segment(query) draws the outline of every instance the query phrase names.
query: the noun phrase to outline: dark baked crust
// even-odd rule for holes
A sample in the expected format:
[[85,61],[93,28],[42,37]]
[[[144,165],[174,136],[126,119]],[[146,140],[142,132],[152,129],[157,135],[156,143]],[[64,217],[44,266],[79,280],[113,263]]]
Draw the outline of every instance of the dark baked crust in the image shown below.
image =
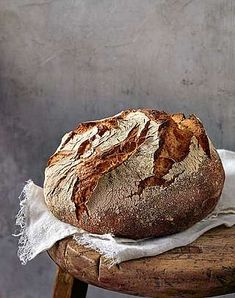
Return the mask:
[[[61,144],[58,151],[49,159],[46,171],[46,177],[44,185],[45,200],[50,210],[60,219],[93,233],[112,233],[118,236],[127,237],[135,239],[170,234],[186,229],[206,216],[213,210],[221,194],[224,182],[224,171],[218,155],[214,147],[210,144],[202,124],[193,114],[187,118],[182,114],[170,114],[153,110],[143,109],[141,110],[128,110],[110,118],[81,124],[66,137]],[[130,175],[133,179],[131,189],[126,191],[126,195],[121,194],[122,190],[113,193],[114,183],[111,177],[105,189],[100,186],[110,173],[127,183],[128,182],[124,174],[129,161],[136,157],[141,147],[148,142],[150,128],[154,125],[158,125],[156,133],[159,137],[159,143],[154,152],[152,162],[153,166],[152,175],[148,175],[144,178],[139,178],[132,172],[139,171],[138,162],[131,170]],[[123,140],[103,150],[96,148],[90,156],[83,158],[92,147],[94,139],[99,138],[113,130],[119,130],[120,121],[128,122],[130,113],[136,113],[141,112],[146,118],[142,127],[137,121]],[[180,175],[185,171],[179,171],[172,174],[172,178],[166,179],[167,174],[171,173],[173,168],[186,160],[190,154],[192,140],[196,143],[194,160],[198,158],[197,167],[187,175]],[[83,140],[75,151],[68,146],[77,137],[82,135],[97,127],[96,134]],[[61,166],[65,160],[71,158],[71,163],[63,176],[57,176],[53,171],[54,167]],[[71,168],[73,180],[70,187],[71,197],[60,190],[66,182],[66,176]],[[75,214],[71,207],[71,200],[75,207]],[[79,165],[74,165],[76,161],[80,161]],[[107,194],[106,202],[102,203]],[[147,146],[145,153],[149,154]],[[141,172],[145,171],[142,165]],[[115,175],[118,170],[120,175]],[[203,153],[203,158],[199,155]]]
[[[161,190],[157,197],[149,196],[148,204],[140,198],[138,206],[130,212],[125,207],[125,201],[123,201],[122,207],[119,211],[118,214],[111,209],[103,216],[99,218],[95,215],[101,210],[94,208],[90,212],[88,217],[85,213],[79,226],[92,233],[99,234],[112,233],[117,236],[135,239],[166,235],[172,234],[187,229],[208,215],[215,207],[220,197],[223,187],[225,176],[217,152],[213,149],[211,153],[211,158],[202,166],[197,174],[177,181],[177,184],[172,184]],[[150,224],[146,219],[150,217],[155,219]],[[157,208],[151,208],[155,205],[157,200]]]

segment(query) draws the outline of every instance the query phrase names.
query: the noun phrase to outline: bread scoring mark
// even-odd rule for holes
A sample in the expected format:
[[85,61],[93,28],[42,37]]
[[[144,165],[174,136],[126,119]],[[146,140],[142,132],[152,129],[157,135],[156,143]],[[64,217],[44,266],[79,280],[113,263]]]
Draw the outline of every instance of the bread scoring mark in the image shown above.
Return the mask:
[[75,156],[75,159],[79,159],[85,152],[86,151],[90,149],[91,147],[91,142],[95,136],[95,135],[93,136],[89,139],[88,139],[81,143],[82,144],[78,147],[77,152]]
[[[106,211],[117,210],[114,212],[119,213],[117,206],[122,205],[122,201],[126,203],[126,199],[130,198],[130,206],[139,200],[138,187],[139,181],[143,180],[148,177],[153,175],[154,165],[154,154],[159,145],[159,128],[160,124],[154,121],[148,120],[145,126],[139,136],[140,140],[145,133],[143,132],[147,131],[144,141],[139,142],[139,147],[132,155],[116,168],[102,175],[97,186],[94,190],[90,198],[86,203],[88,210],[100,207],[100,212],[105,214]],[[111,199],[113,197],[118,197],[118,203]]]
[[197,138],[194,135],[191,140],[191,143],[189,148],[189,152],[188,154],[182,161],[174,163],[173,165],[167,174],[163,176],[164,181],[169,181],[171,182],[177,178],[182,178],[197,172],[198,171],[200,166],[206,158],[208,158],[206,154],[199,143]]
[[[57,152],[61,152],[68,143],[75,137],[79,135],[83,135],[89,131],[93,129],[98,129],[98,133],[101,137],[105,132],[105,131],[109,130],[115,127],[116,129],[118,126],[118,120],[128,113],[130,111],[124,111],[112,117],[107,118],[95,121],[90,121],[82,123],[79,124],[74,130],[69,132],[64,135],[60,144],[55,153],[49,159],[47,165],[49,166],[53,160],[54,156]],[[92,136],[91,139],[92,141]],[[56,163],[56,158],[55,161]]]
[[82,134],[85,132],[86,132],[92,128],[97,126],[98,128],[98,134],[100,129],[101,131],[103,127],[104,130],[114,128],[114,127],[117,128],[118,124],[118,117],[116,116],[117,117],[104,119],[103,120],[87,122],[79,124],[79,126],[73,131],[77,134]]
[[139,133],[139,125],[137,124],[132,128],[125,139],[121,142],[103,151],[97,153],[93,156],[84,161],[84,163],[79,167],[77,172],[79,179],[72,195],[72,201],[75,202],[77,219],[79,220],[81,214],[86,208],[85,204],[89,199],[98,183],[100,178],[106,173],[116,168],[131,156],[144,141],[147,133],[150,122],[151,121],[147,121],[142,129]]
[[[195,147],[195,156],[198,150],[202,150],[203,156],[208,153],[207,144],[208,140],[203,127],[194,115],[187,120],[183,114],[170,115],[164,112],[145,110],[127,110],[113,117],[97,121],[84,123],[70,133],[66,134],[55,154],[50,158],[45,174],[45,198],[57,207],[60,214],[68,207],[76,211],[77,219],[81,218],[82,213],[87,210],[86,206],[89,202],[91,197],[101,180],[108,175],[110,184],[113,179],[122,179],[118,176],[127,169],[129,174],[133,176],[133,186],[128,184],[130,191],[125,190],[125,195],[131,198],[141,196],[145,188],[156,186],[160,187],[169,185],[181,176],[188,173],[187,159],[190,155],[193,136],[198,141],[200,148]],[[184,167],[185,160],[185,170],[178,171],[178,166]],[[68,198],[68,202],[64,203],[64,198]],[[106,173],[112,173],[111,177]],[[111,192],[115,194],[115,188]]]
[[100,120],[84,122],[85,123],[80,123],[77,128],[76,128],[72,131],[76,134],[82,134],[94,127],[98,127],[98,133],[101,137],[105,132],[106,131],[114,128],[118,128],[118,120],[123,120],[130,112],[137,111],[135,110],[130,110],[132,109],[124,111],[123,111],[111,117],[105,118]]
[[138,193],[141,194],[144,188],[147,187],[157,185],[165,185],[169,184],[163,178],[169,171],[173,165],[173,164],[181,161],[185,159],[189,152],[189,148],[192,136],[192,132],[185,129],[180,129],[176,122],[168,115],[162,115],[162,122],[159,128],[159,136],[160,140],[158,149],[154,152],[154,170],[152,176],[140,181]]
[[[211,174],[214,171],[209,158],[203,153],[205,159],[200,165],[200,171],[185,176],[184,179],[177,179],[167,187],[157,186],[146,187],[141,197],[136,194],[136,182],[139,178],[133,170],[133,166],[140,164],[141,168],[142,155],[137,152],[126,161],[114,170],[102,176],[97,187],[94,191],[91,198],[87,203],[87,207],[91,214],[90,218],[85,215],[85,224],[83,221],[83,228],[93,233],[105,233],[112,232],[118,235],[134,238],[146,237],[146,231],[150,232],[150,226],[157,222],[159,224],[164,223],[164,226],[171,225],[171,232],[177,232],[182,228],[189,227],[188,222],[191,214],[192,218],[191,224],[195,223],[195,213],[197,209],[195,202],[203,201],[202,194],[207,197],[214,192],[208,184],[209,177],[202,178],[202,173],[206,173],[209,165]],[[195,145],[195,150],[199,146],[196,138],[192,138]],[[187,215],[185,218],[179,211],[183,209]],[[155,232],[152,230],[151,234],[147,236],[153,236]],[[190,188],[190,195],[188,195],[187,188]],[[140,230],[136,231],[141,227],[141,236],[139,235]],[[199,180],[205,181],[205,183],[199,183]],[[176,206],[173,205],[176,203],[176,196],[178,201]],[[222,179],[216,175],[216,179]],[[143,169],[143,175],[145,175],[144,167]],[[205,211],[201,217],[205,216]],[[186,175],[187,169],[184,170]],[[215,152],[215,148],[211,149]]]
[[[63,137],[60,145],[53,156],[50,159],[47,167],[45,171],[44,190],[45,199],[50,205],[54,210],[54,214],[60,218],[63,218],[64,214],[66,214],[67,210],[71,210],[71,219],[75,225],[76,224],[75,205],[69,198],[71,198],[74,184],[75,184],[77,179],[76,168],[80,164],[82,160],[81,156],[87,151],[89,146],[84,145],[89,143],[84,141],[88,140],[92,140],[93,136],[97,134],[97,127],[93,127],[82,135],[74,133],[68,133]],[[60,160],[60,155],[64,156]],[[68,198],[65,202],[64,198]],[[82,149],[79,149],[81,145]],[[79,155],[79,158],[75,157]]]
[[47,163],[47,166],[51,166],[55,164],[66,157],[70,156],[71,154],[72,156],[72,152],[67,150],[63,150],[65,151],[58,152],[57,151],[54,155],[50,157]]
[[[74,134],[70,133],[66,134],[63,138],[61,144],[51,159],[49,165],[46,169],[45,174],[44,190],[46,201],[50,201],[50,205],[56,206],[55,212],[62,214],[66,208],[75,208],[73,200],[73,194],[82,180],[79,173],[80,169],[84,169],[84,163],[86,163],[86,168],[89,164],[88,161],[96,156],[107,163],[107,159],[109,155],[117,156],[120,161],[113,161],[112,168],[119,165],[119,162],[123,162],[119,151],[112,151],[113,147],[117,150],[119,144],[123,142],[121,149],[124,151],[130,152],[135,149],[135,142],[140,145],[144,141],[144,137],[148,130],[148,118],[140,112],[135,113],[131,111],[129,112],[125,111],[117,116],[118,127],[110,127],[112,121],[108,121],[108,124],[103,121],[98,121],[98,125],[94,126],[88,125],[89,129],[85,129],[81,134],[81,130]],[[134,127],[136,131],[134,138],[137,141],[133,142],[131,140],[131,132]],[[91,181],[90,188],[92,189],[97,185]],[[97,165],[98,170],[101,166],[106,167],[105,163]],[[91,163],[91,173],[96,165]],[[64,198],[70,198],[67,203],[64,202]],[[130,157],[127,153],[126,158]],[[86,209],[84,204],[83,211]],[[59,159],[62,154],[63,158]],[[52,162],[52,160],[57,161],[59,162]]]
[[211,157],[210,154],[210,149],[208,137],[207,138],[206,132],[200,120],[194,115],[193,114],[191,115],[187,118],[183,117],[182,119],[177,119],[176,114],[171,117],[176,121],[176,122],[181,128],[185,128],[192,132],[193,135],[197,138],[200,145],[209,158]]
[[[169,115],[165,113],[161,113],[157,112],[154,117],[157,117],[163,121],[160,127],[160,132],[159,130],[160,138],[159,147],[156,151],[154,156],[155,164],[154,171],[154,175],[143,180],[139,184],[138,194],[142,193],[145,187],[157,185],[162,186],[167,186],[180,176],[178,172],[175,176],[168,180],[163,178],[171,169],[175,164],[175,168],[182,161],[187,158],[189,153],[192,140],[193,137],[197,139],[204,157],[207,155],[210,159],[210,151],[209,142],[204,128],[199,119],[192,115],[187,120],[182,113]],[[201,156],[199,151],[199,157]]]
[[66,134],[65,135],[62,139],[62,141],[59,147],[56,151],[56,152],[60,152],[72,138],[76,135],[75,131],[72,131]]

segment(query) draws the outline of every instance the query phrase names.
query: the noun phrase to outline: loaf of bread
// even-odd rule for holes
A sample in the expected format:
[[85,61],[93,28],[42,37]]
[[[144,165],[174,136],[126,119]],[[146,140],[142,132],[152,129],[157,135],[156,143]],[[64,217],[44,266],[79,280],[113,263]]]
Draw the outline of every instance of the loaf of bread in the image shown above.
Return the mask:
[[65,222],[84,229],[89,232],[98,234],[111,233],[117,236],[135,239],[160,236],[175,233],[188,228],[208,215],[215,207],[222,191],[225,177],[223,167],[215,148],[207,136],[204,127],[198,118],[192,115],[187,118],[182,113],[174,114],[145,109],[124,111],[112,117],[96,121],[82,123],[75,129],[64,136],[56,152],[50,157],[45,172],[44,193],[47,206],[56,217]]

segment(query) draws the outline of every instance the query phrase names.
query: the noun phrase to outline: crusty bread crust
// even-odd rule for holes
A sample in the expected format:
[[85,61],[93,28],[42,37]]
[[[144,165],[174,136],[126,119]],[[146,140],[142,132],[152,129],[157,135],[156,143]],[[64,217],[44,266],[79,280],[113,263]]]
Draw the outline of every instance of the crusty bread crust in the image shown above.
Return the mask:
[[214,208],[222,192],[224,181],[224,171],[218,154],[208,138],[200,120],[193,115],[187,118],[182,114],[170,114],[153,110],[141,109],[139,110],[128,110],[107,119],[80,124],[78,128],[65,135],[59,147],[55,153],[49,160],[45,173],[44,192],[47,205],[54,215],[63,221],[97,234],[112,233],[117,236],[135,239],[165,235],[184,230],[208,215]]

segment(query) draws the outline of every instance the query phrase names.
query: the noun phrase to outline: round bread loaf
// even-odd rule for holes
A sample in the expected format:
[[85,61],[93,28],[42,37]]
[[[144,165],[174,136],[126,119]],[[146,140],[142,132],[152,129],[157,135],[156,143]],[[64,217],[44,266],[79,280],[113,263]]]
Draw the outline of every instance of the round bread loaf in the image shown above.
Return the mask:
[[49,160],[45,173],[44,191],[46,204],[53,214],[62,221],[84,229],[89,232],[98,234],[111,233],[117,236],[136,239],[166,235],[184,230],[204,218],[214,209],[221,194],[225,177],[223,167],[216,150],[207,136],[202,124],[196,116],[191,115],[187,118],[182,114],[169,114],[155,110],[140,109],[124,111],[117,115],[101,120],[83,123],[63,137],[59,147]]

